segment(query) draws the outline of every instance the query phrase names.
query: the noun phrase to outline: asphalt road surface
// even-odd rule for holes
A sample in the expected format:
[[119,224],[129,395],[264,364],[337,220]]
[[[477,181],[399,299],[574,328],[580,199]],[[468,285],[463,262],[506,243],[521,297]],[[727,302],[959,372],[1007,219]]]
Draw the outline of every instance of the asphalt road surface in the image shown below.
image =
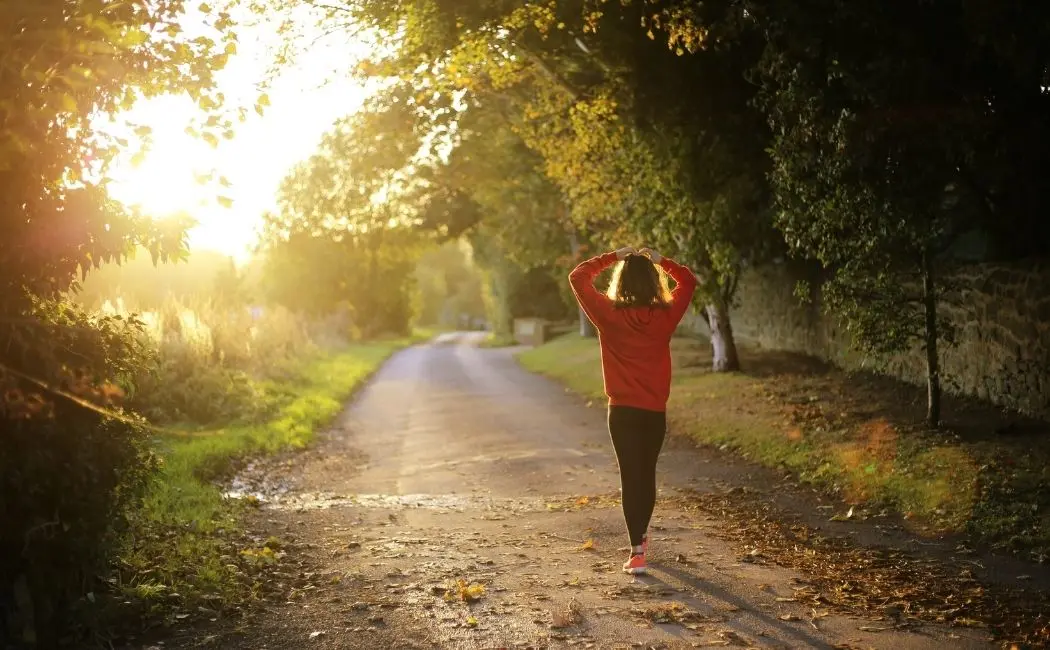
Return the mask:
[[770,562],[751,562],[718,532],[729,524],[709,511],[688,507],[690,493],[732,489],[748,470],[670,437],[659,466],[660,495],[651,531],[650,575],[636,578],[620,573],[627,542],[618,499],[618,478],[601,407],[590,407],[555,383],[519,368],[510,349],[477,348],[480,333],[455,333],[395,354],[360,393],[313,450],[276,466],[258,467],[247,485],[264,479],[265,502],[258,519],[259,534],[291,538],[298,569],[287,570],[288,591],[235,630],[185,631],[162,647],[285,648],[669,648],[716,647],[807,648],[991,648],[986,631],[922,625],[900,629],[883,621],[820,610],[795,598],[808,577]]

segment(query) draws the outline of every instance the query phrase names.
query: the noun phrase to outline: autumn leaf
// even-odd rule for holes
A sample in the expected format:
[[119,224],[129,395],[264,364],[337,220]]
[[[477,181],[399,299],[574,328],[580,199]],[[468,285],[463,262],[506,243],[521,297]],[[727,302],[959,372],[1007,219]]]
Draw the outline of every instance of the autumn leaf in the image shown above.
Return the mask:
[[485,587],[477,583],[469,583],[463,579],[458,579],[453,588],[446,590],[444,597],[445,601],[450,601],[458,599],[464,602],[472,602],[478,600],[484,596],[485,592]]

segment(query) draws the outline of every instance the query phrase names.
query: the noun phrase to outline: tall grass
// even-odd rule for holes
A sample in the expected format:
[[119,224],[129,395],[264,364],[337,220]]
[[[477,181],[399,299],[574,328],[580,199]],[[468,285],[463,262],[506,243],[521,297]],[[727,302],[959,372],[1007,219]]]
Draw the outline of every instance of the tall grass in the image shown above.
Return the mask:
[[[243,505],[224,497],[222,485],[245,457],[304,447],[338,413],[347,397],[386,357],[411,339],[353,342],[343,333],[349,329],[337,319],[312,324],[281,308],[263,310],[224,306],[213,302],[168,300],[157,310],[138,314],[155,357],[151,366],[127,379],[129,395],[128,407],[146,416],[159,430],[154,447],[163,462],[118,556],[109,602],[135,603],[137,612],[149,618],[183,616],[186,612],[209,611],[239,605],[259,594],[259,549],[250,548],[239,529]],[[112,313],[129,312],[120,302],[103,306]],[[127,616],[127,606],[116,608]]]
[[[323,352],[314,339],[324,339],[326,353],[348,345],[348,337],[338,330],[338,323],[327,323],[323,329],[279,307],[261,309],[244,306],[227,306],[205,300],[190,302],[169,298],[159,309],[136,314],[145,324],[145,335],[155,355],[153,363],[129,379],[129,407],[157,424],[180,424],[203,426],[232,421],[257,421],[272,414],[274,405],[266,391],[274,381],[294,379],[297,367],[303,359],[315,357]],[[118,301],[105,303],[102,308],[109,313],[129,314],[129,310]]]

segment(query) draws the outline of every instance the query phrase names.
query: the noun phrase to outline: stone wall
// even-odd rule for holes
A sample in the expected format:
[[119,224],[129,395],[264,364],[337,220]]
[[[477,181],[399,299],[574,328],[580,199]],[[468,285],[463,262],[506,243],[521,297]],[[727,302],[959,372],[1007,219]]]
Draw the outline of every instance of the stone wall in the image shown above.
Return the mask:
[[[955,274],[961,288],[960,295],[940,307],[941,317],[951,319],[957,328],[956,345],[942,349],[941,360],[944,389],[948,392],[979,397],[1013,409],[1050,419],[1050,264],[993,265],[976,263]],[[767,348],[795,351],[817,356],[849,369],[865,368],[880,371],[919,385],[925,384],[925,356],[921,349],[882,360],[869,359],[850,349],[847,334],[830,318],[821,314],[819,290],[815,290],[811,304],[801,305],[793,292],[798,279],[805,279],[819,287],[819,271],[813,267],[784,263],[748,271],[742,278],[736,306],[732,314],[734,332],[740,341]],[[706,329],[700,320],[699,331]]]

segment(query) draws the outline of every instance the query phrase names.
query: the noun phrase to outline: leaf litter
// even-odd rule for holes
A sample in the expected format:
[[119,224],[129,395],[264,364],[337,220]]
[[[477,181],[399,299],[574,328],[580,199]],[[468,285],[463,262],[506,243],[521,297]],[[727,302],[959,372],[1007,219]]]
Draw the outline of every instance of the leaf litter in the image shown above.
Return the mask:
[[859,547],[845,539],[824,536],[807,526],[780,522],[771,505],[755,495],[694,492],[675,499],[683,509],[716,514],[731,524],[718,530],[716,535],[726,540],[752,546],[773,563],[800,571],[807,579],[796,579],[793,598],[775,600],[800,602],[813,608],[812,627],[831,610],[871,615],[881,624],[870,626],[904,629],[924,622],[965,627],[986,627],[1006,647],[1050,647],[1050,595],[1035,590],[980,583],[969,570],[884,547]]

